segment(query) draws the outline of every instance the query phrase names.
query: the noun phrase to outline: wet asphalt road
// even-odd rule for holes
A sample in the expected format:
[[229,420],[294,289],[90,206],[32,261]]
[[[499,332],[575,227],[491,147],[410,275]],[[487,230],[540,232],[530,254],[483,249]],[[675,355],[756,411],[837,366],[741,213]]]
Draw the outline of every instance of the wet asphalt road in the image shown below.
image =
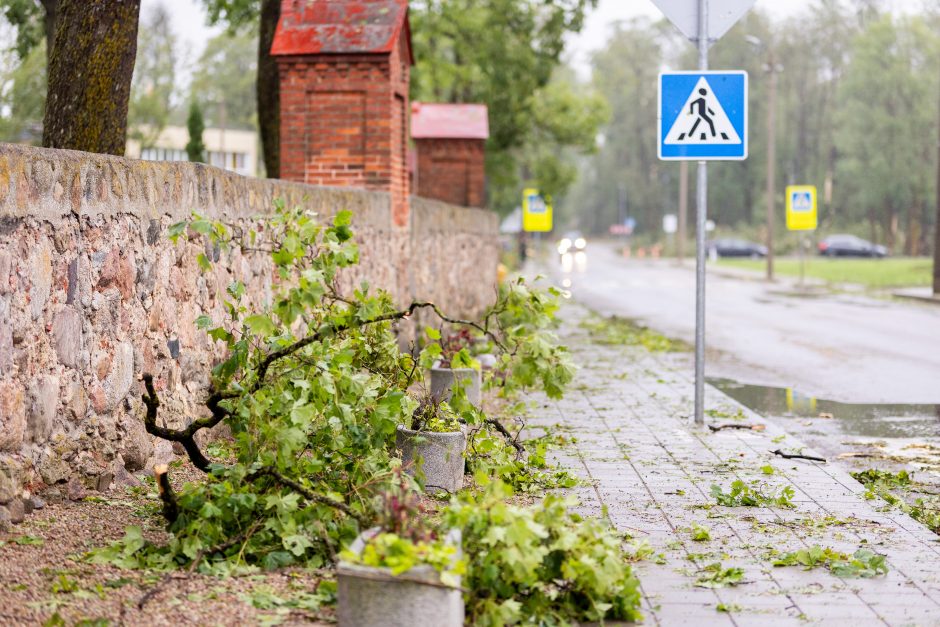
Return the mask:
[[[799,295],[790,283],[770,284],[709,273],[707,292],[707,376],[733,379],[746,383],[793,388],[804,394],[850,403],[940,403],[940,306],[850,294]],[[585,263],[572,264],[567,270],[555,264],[555,280],[570,279],[573,297],[600,314],[631,317],[665,334],[691,342],[694,336],[694,272],[692,267],[679,267],[674,260],[624,260],[611,247],[592,242]]]

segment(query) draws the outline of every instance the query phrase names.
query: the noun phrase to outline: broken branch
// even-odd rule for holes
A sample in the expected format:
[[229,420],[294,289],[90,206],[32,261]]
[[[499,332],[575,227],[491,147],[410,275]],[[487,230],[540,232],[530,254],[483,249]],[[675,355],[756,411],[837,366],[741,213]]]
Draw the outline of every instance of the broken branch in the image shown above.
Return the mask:
[[209,459],[205,457],[194,438],[195,434],[201,429],[214,427],[221,422],[228,413],[224,408],[219,407],[218,403],[227,396],[215,392],[206,403],[213,411],[212,417],[195,420],[184,430],[168,429],[157,424],[157,413],[160,403],[153,384],[153,377],[150,373],[142,375],[146,390],[142,398],[147,410],[144,421],[147,432],[160,438],[182,444],[194,466],[207,473],[211,463]]
[[435,303],[415,301],[411,303],[406,309],[377,316],[368,320],[329,326],[299,340],[288,346],[270,353],[262,360],[258,367],[256,380],[250,391],[256,391],[262,384],[268,369],[275,361],[290,355],[311,344],[320,341],[337,333],[354,328],[359,328],[377,323],[401,320],[408,318],[419,309],[432,309],[440,319],[451,324],[469,326],[478,330],[490,337],[500,348],[504,348],[500,341],[485,327],[471,321],[452,318],[445,315]]
[[268,476],[285,486],[290,488],[299,493],[307,500],[315,503],[327,506],[342,512],[360,522],[366,522],[365,516],[349,507],[346,503],[318,494],[271,468],[262,468],[246,476],[246,479],[253,480],[262,476]]
[[175,493],[168,479],[168,466],[164,464],[154,466],[154,474],[160,498],[163,503],[163,515],[169,524],[175,522],[179,515],[179,507]]
[[501,422],[492,418],[486,418],[485,423],[494,427],[500,434],[504,436],[508,443],[513,446],[520,455],[524,453],[524,448],[512,435]]

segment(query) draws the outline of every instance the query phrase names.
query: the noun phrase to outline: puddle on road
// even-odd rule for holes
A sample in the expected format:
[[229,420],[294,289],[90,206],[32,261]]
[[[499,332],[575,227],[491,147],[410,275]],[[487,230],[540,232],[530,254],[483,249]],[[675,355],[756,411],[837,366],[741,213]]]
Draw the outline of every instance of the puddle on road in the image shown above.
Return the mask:
[[804,395],[792,389],[746,384],[726,379],[709,379],[708,382],[738,402],[763,416],[778,419],[787,430],[830,458],[844,462],[856,469],[874,466],[902,467],[929,472],[935,486],[940,480],[940,405],[888,404],[857,404],[836,402]]
[[845,434],[870,438],[940,438],[940,405],[880,404],[852,404],[813,398],[792,389],[745,384],[725,379],[709,379],[709,383],[742,404],[763,415],[779,417],[817,419],[822,415],[831,415]]

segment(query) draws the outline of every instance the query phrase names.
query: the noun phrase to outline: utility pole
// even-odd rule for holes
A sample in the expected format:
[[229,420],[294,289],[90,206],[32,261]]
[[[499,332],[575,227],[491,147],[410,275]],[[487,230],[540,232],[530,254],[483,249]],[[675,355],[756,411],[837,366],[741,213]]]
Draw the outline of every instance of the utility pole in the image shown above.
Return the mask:
[[774,52],[772,48],[768,46],[769,97],[767,123],[768,142],[767,165],[767,251],[767,264],[766,273],[768,281],[772,281],[774,277],[774,247],[775,181],[776,159],[776,109],[778,76]]
[[622,183],[618,185],[618,219],[620,226],[625,225],[627,216],[627,190],[625,184]]
[[[707,213],[707,161],[699,161],[697,178],[696,237],[696,319],[695,346],[695,385],[694,422],[700,426],[704,425],[705,331],[705,283],[706,279],[705,268],[706,257],[705,244]],[[708,71],[708,16],[709,0],[698,0],[698,37],[699,71]]]
[[[938,164],[936,198],[937,212],[935,224],[934,253],[933,282],[933,293],[935,297],[940,297],[940,136],[938,136]],[[940,116],[940,96],[938,96],[938,116]]]
[[685,243],[687,235],[688,193],[689,189],[688,180],[688,161],[680,161],[680,168],[679,205],[677,251],[677,257],[680,263],[684,262],[685,252]]

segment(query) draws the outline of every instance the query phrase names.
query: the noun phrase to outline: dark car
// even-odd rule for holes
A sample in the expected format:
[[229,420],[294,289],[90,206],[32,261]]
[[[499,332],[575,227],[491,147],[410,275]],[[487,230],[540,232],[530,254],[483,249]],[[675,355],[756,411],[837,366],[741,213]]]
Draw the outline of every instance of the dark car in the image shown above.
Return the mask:
[[830,236],[822,240],[818,246],[820,255],[831,257],[869,257],[882,258],[887,256],[887,249],[884,247],[852,235],[840,234]]
[[718,239],[712,241],[707,244],[707,248],[710,255],[714,254],[720,257],[734,257],[757,258],[766,257],[768,251],[766,247],[756,243],[738,239]]

